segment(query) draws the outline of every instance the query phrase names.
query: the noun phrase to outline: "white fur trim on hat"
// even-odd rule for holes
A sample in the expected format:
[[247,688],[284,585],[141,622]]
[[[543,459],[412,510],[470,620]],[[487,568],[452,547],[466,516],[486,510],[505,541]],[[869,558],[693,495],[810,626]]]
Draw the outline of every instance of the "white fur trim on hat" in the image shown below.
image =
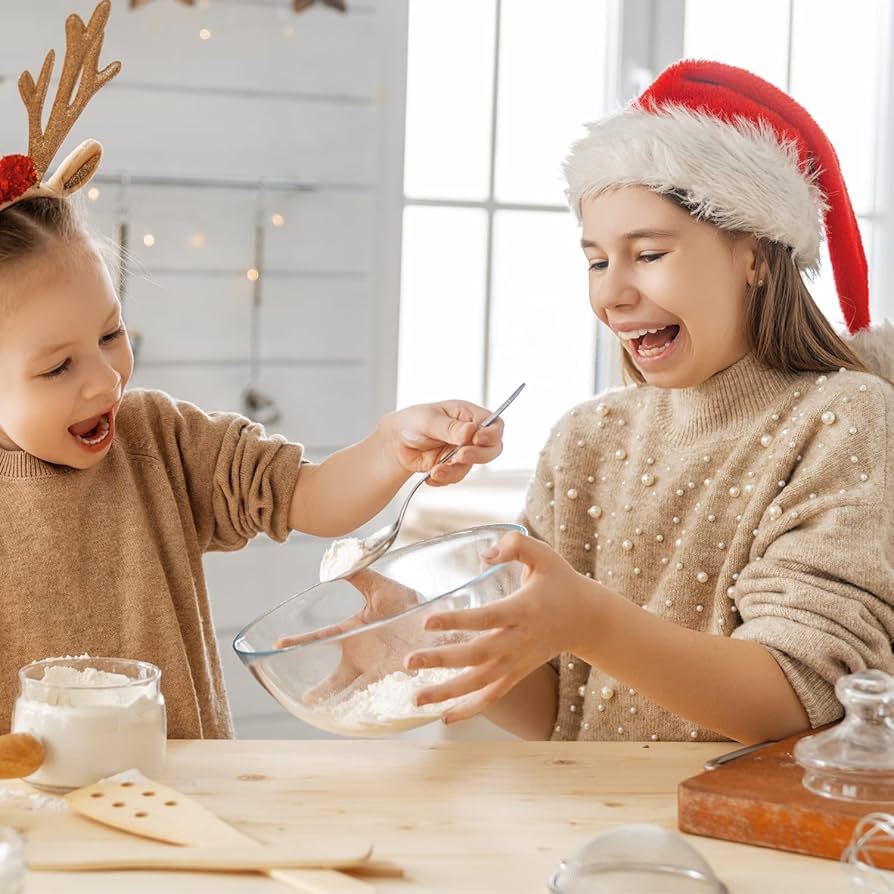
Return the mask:
[[852,335],[842,334],[843,339],[870,371],[894,383],[894,323],[888,319],[881,323],[875,324],[870,327],[859,330]]
[[681,106],[666,105],[656,112],[636,106],[588,125],[588,135],[574,143],[563,166],[569,203],[580,219],[580,200],[614,187],[638,184],[656,192],[680,194],[694,215],[723,229],[749,232],[789,246],[800,270],[817,272],[826,203],[815,181],[817,172],[808,173],[802,167],[795,144],[782,142],[769,124],[756,125],[743,117],[730,124],[711,114],[694,112]]

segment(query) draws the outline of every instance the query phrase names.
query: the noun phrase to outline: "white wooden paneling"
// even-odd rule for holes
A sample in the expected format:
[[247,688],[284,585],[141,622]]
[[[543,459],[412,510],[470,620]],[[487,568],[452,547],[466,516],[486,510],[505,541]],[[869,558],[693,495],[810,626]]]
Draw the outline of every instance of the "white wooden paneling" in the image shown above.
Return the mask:
[[[291,440],[310,445],[346,445],[358,441],[371,430],[370,409],[365,403],[358,406],[358,396],[366,393],[366,372],[364,368],[285,368],[265,368],[261,380],[261,388],[276,400],[283,412],[281,421],[267,428],[270,432],[281,433]],[[227,411],[242,412],[241,394],[248,381],[248,366],[182,366],[174,367],[141,365],[132,381],[132,387],[156,388],[193,403],[207,411]]]
[[253,619],[318,581],[320,560],[329,541],[294,534],[284,545],[260,538],[241,551],[230,553],[208,553],[204,560],[208,589],[212,604],[216,629],[222,635],[232,636]]
[[[249,362],[249,327],[252,304],[252,285],[243,274],[146,274],[129,280],[125,310],[126,321],[141,335],[140,362],[146,364],[220,360]],[[351,278],[322,279],[313,277],[272,275],[264,280],[261,319],[261,358],[281,360],[300,357],[303,361],[368,360],[370,349],[368,330],[372,298],[367,280]]]
[[[296,16],[285,2],[279,6],[213,1],[206,8],[186,6],[169,0],[158,0],[137,11],[129,11],[126,0],[114,0],[102,60],[122,59],[124,65],[118,81],[128,83],[148,83],[178,88],[211,88],[215,90],[287,92],[365,98],[375,95],[375,55],[369,51],[375,40],[375,15],[369,8],[352,6],[351,14],[342,16],[321,7]],[[45,51],[54,45],[59,58],[64,48],[64,18],[74,10],[86,20],[95,5],[95,0],[42,0],[28,4],[28,13],[18,24],[15,41],[6,41],[0,70],[17,74],[27,68],[37,75]],[[198,32],[204,27],[211,32],[211,39],[201,40]]]
[[[201,95],[139,88],[123,89],[110,84],[78,120],[76,135],[70,135],[58,157],[57,163],[88,134],[103,144],[106,170],[150,171],[159,175],[197,177],[296,178],[304,180],[373,184],[376,179],[376,111],[374,105],[354,106],[297,99],[225,95]],[[4,146],[10,131],[16,139],[10,151],[22,151],[28,118],[13,80],[0,84],[0,120],[4,120]]]
[[[100,183],[98,200],[86,203],[88,218],[95,229],[116,239],[120,202],[125,201],[131,236],[130,249],[138,265],[150,272],[157,269],[245,270],[254,265],[254,231],[260,200],[252,190],[130,186],[123,196],[118,184]],[[374,191],[322,191],[294,193],[270,190],[264,196],[265,222],[276,212],[284,217],[283,227],[265,226],[264,268],[279,271],[367,274],[375,264],[377,221],[377,199]],[[155,243],[150,249],[142,243],[146,233],[154,236]],[[200,248],[195,246],[195,235],[202,236]],[[262,172],[255,171],[253,176],[260,181]]]

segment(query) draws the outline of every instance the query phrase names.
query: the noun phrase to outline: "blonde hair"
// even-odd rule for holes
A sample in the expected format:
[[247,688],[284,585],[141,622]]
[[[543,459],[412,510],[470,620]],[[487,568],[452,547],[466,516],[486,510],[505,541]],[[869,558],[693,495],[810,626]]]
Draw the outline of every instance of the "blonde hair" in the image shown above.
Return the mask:
[[[786,246],[764,239],[758,239],[755,248],[755,269],[761,271],[758,282],[748,287],[745,296],[745,327],[749,345],[755,356],[762,364],[772,369],[788,373],[837,371],[842,368],[864,372],[870,371],[838,335],[815,303]],[[622,373],[626,381],[641,384],[646,381],[626,351],[622,351]],[[748,233],[727,233],[731,239],[746,238]]]
[[97,256],[111,272],[115,270],[121,271],[126,262],[124,254],[115,243],[104,236],[92,232],[86,223],[78,198],[35,197],[18,202],[0,212],[0,287],[3,282],[4,271],[44,256],[59,248],[75,249],[74,255],[69,254],[68,258],[89,255]]

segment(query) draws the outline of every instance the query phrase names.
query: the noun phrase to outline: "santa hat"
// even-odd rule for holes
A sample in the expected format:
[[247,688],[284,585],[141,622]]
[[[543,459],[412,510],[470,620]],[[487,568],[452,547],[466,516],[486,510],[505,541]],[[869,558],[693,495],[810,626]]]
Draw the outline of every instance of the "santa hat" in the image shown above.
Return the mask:
[[[580,201],[611,187],[636,184],[680,199],[692,214],[723,229],[748,232],[787,246],[796,265],[803,273],[818,271],[820,243],[825,236],[844,320],[851,335],[870,328],[867,262],[858,225],[833,145],[808,112],[784,92],[748,71],[716,62],[684,60],[669,67],[625,110],[588,125],[588,135],[574,144],[564,165],[569,203],[580,217]],[[887,326],[887,352],[877,344],[869,348],[889,357],[887,375],[894,373],[894,328]],[[868,340],[864,334],[850,345],[857,350]]]

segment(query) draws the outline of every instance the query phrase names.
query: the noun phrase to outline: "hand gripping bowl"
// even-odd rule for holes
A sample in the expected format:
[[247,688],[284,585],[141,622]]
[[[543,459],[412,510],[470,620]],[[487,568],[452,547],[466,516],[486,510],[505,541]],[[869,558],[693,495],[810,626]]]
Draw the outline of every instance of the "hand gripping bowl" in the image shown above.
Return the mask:
[[481,556],[509,532],[527,533],[521,525],[497,524],[456,532],[391,551],[351,579],[319,583],[298,594],[250,623],[236,636],[232,647],[259,683],[290,713],[322,730],[347,736],[378,736],[417,727],[438,719],[453,702],[415,706],[415,695],[420,689],[443,682],[461,673],[462,669],[433,668],[407,673],[403,659],[415,650],[472,639],[477,633],[424,630],[425,620],[434,613],[482,606],[509,595],[520,587],[524,566],[517,562],[489,565]]

